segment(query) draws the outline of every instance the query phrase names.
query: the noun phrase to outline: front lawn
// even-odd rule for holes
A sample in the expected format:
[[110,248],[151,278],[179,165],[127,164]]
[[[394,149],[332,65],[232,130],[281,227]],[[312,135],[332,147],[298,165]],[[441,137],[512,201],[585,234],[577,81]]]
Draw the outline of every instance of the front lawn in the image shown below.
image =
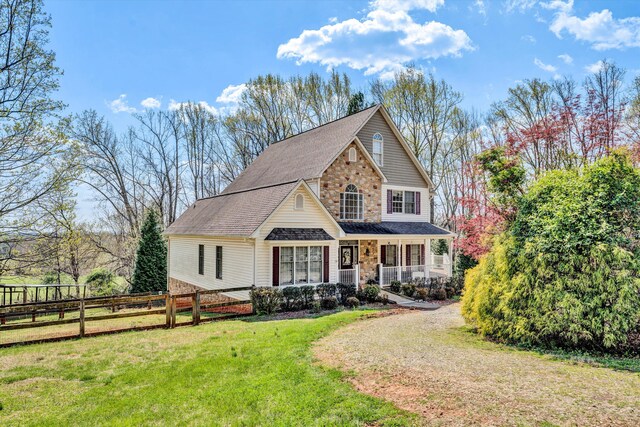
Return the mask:
[[318,318],[275,321],[230,321],[176,329],[128,333],[67,342],[44,344],[0,350],[0,425],[174,425],[178,424],[193,425],[408,425],[415,421],[414,417],[381,400],[358,393],[343,380],[339,371],[322,368],[314,364],[310,352],[311,343],[341,326],[359,319],[371,311],[346,311]]

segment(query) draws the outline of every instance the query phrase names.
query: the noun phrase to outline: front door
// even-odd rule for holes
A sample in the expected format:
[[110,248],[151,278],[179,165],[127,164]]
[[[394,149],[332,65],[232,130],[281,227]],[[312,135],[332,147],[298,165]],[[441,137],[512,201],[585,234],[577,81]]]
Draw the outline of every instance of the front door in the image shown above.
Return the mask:
[[340,270],[349,270],[354,268],[354,252],[352,246],[340,246]]

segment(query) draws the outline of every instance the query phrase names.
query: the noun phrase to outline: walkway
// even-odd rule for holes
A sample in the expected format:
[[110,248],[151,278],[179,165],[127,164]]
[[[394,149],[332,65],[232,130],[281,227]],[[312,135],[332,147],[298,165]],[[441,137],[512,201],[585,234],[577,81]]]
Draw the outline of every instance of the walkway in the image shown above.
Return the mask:
[[413,300],[396,294],[391,293],[385,290],[381,290],[381,295],[384,296],[386,295],[389,300],[394,302],[400,307],[412,309],[423,310],[435,310],[441,307],[441,305],[428,302],[418,301]]

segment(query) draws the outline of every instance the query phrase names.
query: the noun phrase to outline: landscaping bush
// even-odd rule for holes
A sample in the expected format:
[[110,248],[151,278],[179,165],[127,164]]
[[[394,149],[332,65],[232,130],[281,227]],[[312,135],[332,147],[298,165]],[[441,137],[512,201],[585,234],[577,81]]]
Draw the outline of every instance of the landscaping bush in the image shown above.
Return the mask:
[[282,306],[283,310],[287,311],[291,311],[299,309],[303,307],[302,293],[300,288],[296,286],[283,287],[281,291],[283,301]]
[[437,288],[433,293],[433,298],[436,300],[443,300],[447,299],[447,294],[445,288]]
[[374,279],[375,278],[371,278],[366,281],[367,286],[368,285],[377,285],[379,284],[378,280]]
[[418,300],[426,301],[428,297],[428,292],[426,288],[417,288],[415,293],[414,298]]
[[337,308],[338,306],[338,299],[334,296],[329,296],[322,299],[321,298],[320,304],[321,302],[321,307],[325,310],[333,310]]
[[346,284],[338,283],[336,285],[339,297],[340,304],[345,305],[348,298],[355,297],[357,290],[356,284]]
[[337,292],[337,288],[336,284],[327,283],[323,283],[318,285],[317,284],[316,291],[320,299],[323,299],[328,297],[335,296]]
[[359,299],[353,296],[347,298],[344,305],[347,307],[351,308],[355,308],[359,307],[360,303]]
[[314,302],[315,294],[315,290],[314,286],[310,285],[304,285],[299,287],[301,293],[301,297],[302,303],[303,308],[310,308]]
[[91,296],[106,296],[118,294],[119,292],[116,286],[115,277],[114,273],[109,270],[103,268],[99,268],[92,271],[85,280],[85,283],[89,290]]
[[640,354],[640,349],[632,345],[632,337],[640,331],[640,241],[637,234],[640,229],[640,174],[625,154],[616,153],[580,170],[551,171],[532,185],[518,203],[518,212],[506,232],[495,241],[492,250],[480,259],[479,264],[467,272],[462,310],[465,319],[481,333],[503,341],[527,345]]
[[396,280],[390,282],[390,290],[395,293],[400,293],[401,291],[401,282]]
[[260,315],[269,315],[275,313],[282,303],[282,293],[279,289],[268,287],[258,287],[250,290],[250,297],[254,312]]
[[380,287],[376,285],[365,285],[362,290],[362,296],[364,300],[365,301],[371,303],[376,302],[378,298],[378,296],[380,292]]
[[415,295],[416,289],[416,285],[412,283],[409,283],[401,285],[401,293],[411,298]]

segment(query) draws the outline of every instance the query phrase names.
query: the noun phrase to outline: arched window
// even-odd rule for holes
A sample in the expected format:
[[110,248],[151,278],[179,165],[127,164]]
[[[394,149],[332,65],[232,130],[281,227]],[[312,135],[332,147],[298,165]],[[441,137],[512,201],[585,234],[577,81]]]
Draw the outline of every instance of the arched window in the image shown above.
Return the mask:
[[383,145],[384,141],[382,135],[379,133],[375,133],[372,138],[373,144],[372,143],[373,149],[373,159],[379,166],[383,166]]
[[340,220],[363,220],[364,206],[364,199],[363,194],[359,193],[357,187],[352,184],[348,184],[346,187],[344,192],[340,194]]
[[348,159],[349,157],[349,162],[356,162],[357,160],[357,154],[356,149],[352,147],[352,148],[349,149],[349,154]]
[[304,198],[303,194],[297,194],[295,198],[295,208],[296,210],[300,210],[304,209]]

